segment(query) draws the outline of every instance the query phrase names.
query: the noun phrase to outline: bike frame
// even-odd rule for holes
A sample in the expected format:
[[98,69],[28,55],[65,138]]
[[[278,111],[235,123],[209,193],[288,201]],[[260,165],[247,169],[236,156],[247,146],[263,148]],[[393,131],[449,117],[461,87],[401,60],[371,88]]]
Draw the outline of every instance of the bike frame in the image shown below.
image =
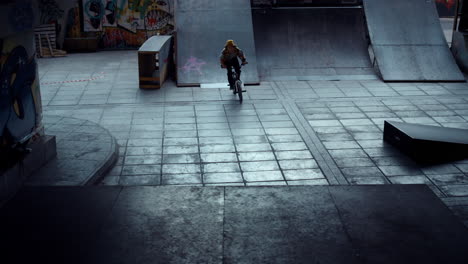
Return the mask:
[[[241,104],[243,100],[243,96],[242,93],[244,92],[242,86],[242,82],[239,77],[237,73],[234,68],[233,66],[231,70],[232,70],[231,75],[234,81],[234,85],[233,90],[234,88],[234,94],[238,93],[239,100]],[[243,66],[244,65],[240,65],[240,70]]]

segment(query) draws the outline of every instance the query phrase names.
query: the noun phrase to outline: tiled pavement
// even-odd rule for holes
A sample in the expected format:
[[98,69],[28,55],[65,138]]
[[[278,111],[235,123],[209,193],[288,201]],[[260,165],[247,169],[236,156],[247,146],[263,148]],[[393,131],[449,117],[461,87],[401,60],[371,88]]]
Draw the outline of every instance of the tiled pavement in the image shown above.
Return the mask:
[[147,91],[138,89],[138,75],[136,51],[118,51],[87,54],[72,54],[64,58],[39,60],[44,113],[86,119],[98,123],[109,130],[118,140],[120,147],[119,162],[101,183],[107,185],[248,185],[399,184],[426,183],[466,222],[468,218],[468,160],[430,167],[418,165],[381,140],[384,119],[449,127],[468,128],[468,85],[464,83],[384,83],[380,81],[290,81],[264,82],[259,86],[249,86],[243,105],[239,103],[228,89],[178,88],[170,81],[160,90]]

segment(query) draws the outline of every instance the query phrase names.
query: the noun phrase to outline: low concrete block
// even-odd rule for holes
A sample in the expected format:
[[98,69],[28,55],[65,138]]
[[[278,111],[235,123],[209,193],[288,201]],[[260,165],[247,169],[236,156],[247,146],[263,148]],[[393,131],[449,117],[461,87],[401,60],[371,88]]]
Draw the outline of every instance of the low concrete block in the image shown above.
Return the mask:
[[27,154],[22,160],[18,160],[16,164],[12,167],[0,174],[0,206],[16,193],[18,191],[29,176],[43,166],[50,160],[56,156],[56,143],[55,136],[51,136],[45,135],[26,146],[31,149],[31,153]]

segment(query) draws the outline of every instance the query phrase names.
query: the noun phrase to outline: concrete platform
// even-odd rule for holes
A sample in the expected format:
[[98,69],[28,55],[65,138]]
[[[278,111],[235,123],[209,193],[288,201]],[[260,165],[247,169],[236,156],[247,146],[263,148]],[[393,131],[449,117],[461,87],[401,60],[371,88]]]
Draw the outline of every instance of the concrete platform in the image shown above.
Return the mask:
[[312,186],[282,187],[30,187],[24,189],[0,211],[1,254],[0,259],[1,263],[28,263],[32,260],[42,263],[335,263],[468,263],[468,230],[425,185],[397,185],[393,186]]
[[97,124],[87,120],[80,119],[69,117],[45,115],[43,121],[46,133],[56,137],[57,155],[42,167],[36,169],[26,181],[25,184],[31,186],[40,186],[63,185],[70,186],[89,185],[101,180],[114,166],[118,158],[118,146],[116,140],[109,131]]
[[26,148],[30,149],[30,153],[26,153],[16,156],[13,160],[18,159],[15,164],[13,164],[9,167],[0,169],[0,207],[17,192],[32,174],[39,169],[56,156],[56,140],[55,136],[43,135],[27,144]]

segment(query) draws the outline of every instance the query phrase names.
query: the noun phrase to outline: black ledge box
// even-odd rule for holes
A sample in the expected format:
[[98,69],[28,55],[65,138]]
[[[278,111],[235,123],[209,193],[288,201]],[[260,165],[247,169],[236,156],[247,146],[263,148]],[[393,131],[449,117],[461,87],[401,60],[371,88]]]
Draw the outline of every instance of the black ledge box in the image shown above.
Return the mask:
[[436,163],[464,159],[468,157],[468,130],[462,129],[441,127],[390,121],[385,121],[384,126],[384,140],[396,147],[418,162],[429,163]]

